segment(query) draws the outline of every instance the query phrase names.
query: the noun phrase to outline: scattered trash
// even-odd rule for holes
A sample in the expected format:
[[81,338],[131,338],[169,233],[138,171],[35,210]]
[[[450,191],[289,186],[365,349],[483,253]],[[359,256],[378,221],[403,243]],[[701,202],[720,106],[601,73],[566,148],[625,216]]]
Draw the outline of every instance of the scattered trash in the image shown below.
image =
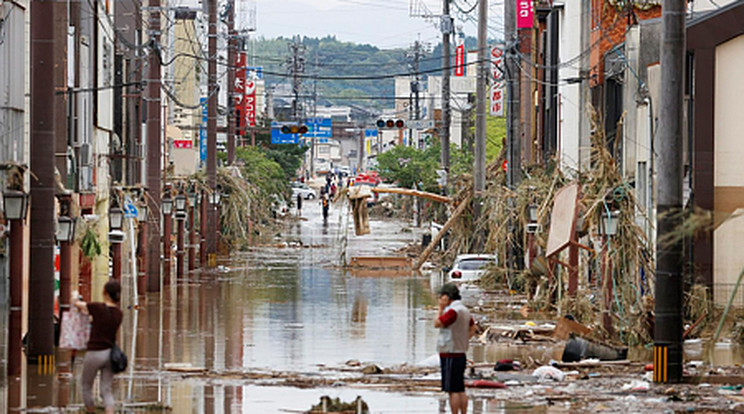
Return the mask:
[[567,317],[563,317],[558,320],[555,329],[553,333],[553,338],[560,340],[568,340],[571,334],[576,334],[582,336],[588,335],[591,331],[591,329],[585,326],[578,323],[574,320]]
[[653,371],[654,369],[654,364],[652,363],[648,363],[650,364],[645,365],[644,370],[647,371]]
[[603,361],[624,360],[627,356],[627,348],[617,349],[604,345],[591,342],[581,338],[571,338],[566,343],[562,357],[562,362],[576,362],[588,358],[597,358]]
[[520,362],[509,359],[503,359],[496,362],[494,366],[494,371],[508,371],[521,370],[521,366]]
[[545,365],[547,366],[542,366],[536,369],[533,373],[534,376],[538,377],[539,380],[542,381],[550,379],[552,380],[563,381],[565,374],[560,370],[554,367]]
[[208,370],[204,367],[196,367],[189,363],[165,363],[164,366],[165,370],[169,371],[187,373],[202,373]]
[[373,364],[365,366],[361,371],[365,374],[378,374],[382,373],[382,369],[378,366]]
[[699,360],[694,360],[696,361],[689,361],[687,364],[688,367],[697,368],[702,367],[704,364],[704,362]]
[[494,388],[496,389],[507,388],[506,384],[497,381],[487,380],[476,380],[471,382],[470,387],[475,388]]
[[345,365],[352,367],[357,367],[361,366],[361,362],[357,360],[353,359],[346,361]]
[[624,391],[648,391],[650,388],[650,383],[644,380],[634,380],[629,383],[624,385],[620,388]]

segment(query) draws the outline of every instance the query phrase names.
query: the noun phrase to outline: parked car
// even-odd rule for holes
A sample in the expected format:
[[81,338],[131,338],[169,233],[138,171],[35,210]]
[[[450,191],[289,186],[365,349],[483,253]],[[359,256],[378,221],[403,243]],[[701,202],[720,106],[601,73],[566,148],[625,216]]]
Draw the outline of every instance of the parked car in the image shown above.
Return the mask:
[[484,273],[488,265],[495,264],[497,263],[497,259],[495,255],[483,254],[465,254],[457,256],[450,271],[448,273],[447,277],[448,281],[474,281],[479,279]]
[[292,182],[291,184],[293,195],[293,201],[299,193],[303,199],[313,199],[317,198],[317,194],[315,190],[309,187],[307,184],[298,182]]

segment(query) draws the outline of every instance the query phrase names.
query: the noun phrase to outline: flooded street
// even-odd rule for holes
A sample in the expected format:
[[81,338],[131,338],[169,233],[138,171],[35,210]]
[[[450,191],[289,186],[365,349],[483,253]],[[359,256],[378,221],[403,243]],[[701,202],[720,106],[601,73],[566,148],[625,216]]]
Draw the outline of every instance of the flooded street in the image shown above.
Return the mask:
[[[185,376],[172,370],[205,371],[216,373],[289,372],[315,376],[335,376],[351,361],[384,367],[416,363],[434,354],[437,334],[430,321],[435,300],[432,293],[439,281],[420,276],[362,277],[344,271],[339,265],[344,250],[347,258],[359,255],[392,255],[394,250],[420,238],[420,233],[399,222],[372,222],[373,234],[357,237],[343,230],[351,223],[342,220],[337,208],[324,223],[318,209],[308,208],[303,212],[306,218],[289,224],[284,234],[277,235],[276,244],[234,254],[221,262],[217,272],[193,275],[163,290],[162,294],[149,294],[140,302],[140,310],[126,309],[119,344],[130,357],[130,369],[116,377],[117,400],[133,410],[144,407],[171,406],[174,412],[294,412],[307,410],[323,395],[352,399],[361,394],[375,412],[433,412],[440,406],[440,395],[420,396],[338,388],[324,390],[281,387],[242,383],[223,378],[215,380]],[[2,391],[18,394],[8,399],[8,408],[63,406],[81,408],[80,395],[75,379],[81,374],[81,357],[75,361],[73,374],[41,375],[30,371],[21,379],[8,379],[11,385],[18,382],[21,388],[6,385]],[[348,249],[344,249],[343,238],[349,236]],[[127,275],[124,286],[132,286]]]
[[[196,274],[143,298],[137,310],[125,291],[125,315],[119,344],[130,357],[129,369],[115,378],[116,398],[123,412],[169,411],[176,413],[302,413],[318,402],[323,395],[351,402],[360,395],[374,413],[449,413],[444,394],[438,392],[438,369],[416,375],[391,374],[387,379],[420,381],[415,389],[400,383],[397,387],[358,381],[363,368],[373,365],[383,369],[413,367],[435,355],[437,331],[431,322],[436,302],[433,293],[441,283],[441,274],[382,276],[377,272],[354,273],[339,266],[341,262],[355,256],[393,256],[398,248],[421,240],[422,229],[411,229],[407,223],[392,221],[371,221],[372,234],[357,238],[337,208],[325,223],[316,209],[308,208],[300,220],[291,219],[283,233],[277,235],[272,243],[224,258],[214,273]],[[68,352],[58,352],[58,370],[45,372],[32,365],[21,378],[4,378],[0,393],[0,412],[24,412],[82,411],[79,379],[82,369],[82,356],[70,366]],[[547,361],[560,358],[560,344],[474,343],[468,357],[483,367],[500,359]],[[471,390],[471,413],[522,412],[568,412],[572,405],[522,403],[510,393],[533,392],[515,387],[511,390]],[[463,290],[464,301],[476,310],[485,306],[499,309],[500,320],[484,321],[493,324],[521,323],[518,312],[473,287]],[[720,366],[742,363],[742,347],[704,348],[701,344],[689,343],[686,359],[702,359]],[[634,350],[632,359],[649,360],[646,350]],[[131,277],[125,276],[125,287],[131,288]]]

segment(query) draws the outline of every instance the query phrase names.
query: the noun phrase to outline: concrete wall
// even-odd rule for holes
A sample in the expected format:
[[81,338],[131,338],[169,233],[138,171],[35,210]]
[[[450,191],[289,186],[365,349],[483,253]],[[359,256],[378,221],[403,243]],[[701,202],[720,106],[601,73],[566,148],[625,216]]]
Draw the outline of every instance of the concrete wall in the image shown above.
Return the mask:
[[[714,199],[717,222],[728,219],[714,231],[714,282],[718,289],[727,289],[726,284],[735,283],[739,273],[744,269],[744,257],[741,253],[740,245],[744,235],[744,195],[744,165],[741,161],[744,157],[744,146],[742,146],[741,110],[744,106],[744,85],[741,81],[741,69],[744,65],[744,36],[740,36],[717,46],[715,54],[714,154]],[[726,292],[713,293],[717,302],[727,300]]]

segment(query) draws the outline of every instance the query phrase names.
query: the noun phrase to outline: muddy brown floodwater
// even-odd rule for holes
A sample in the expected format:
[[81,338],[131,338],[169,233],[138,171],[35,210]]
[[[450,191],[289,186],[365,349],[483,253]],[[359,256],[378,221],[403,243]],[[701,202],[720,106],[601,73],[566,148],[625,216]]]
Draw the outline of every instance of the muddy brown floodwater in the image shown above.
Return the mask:
[[[371,220],[372,233],[358,238],[337,206],[325,223],[317,205],[303,210],[306,219],[290,222],[273,243],[224,258],[216,272],[192,275],[142,299],[140,310],[126,309],[119,343],[130,358],[130,368],[115,378],[116,399],[122,412],[226,413],[300,413],[306,411],[324,395],[350,402],[360,395],[374,413],[448,413],[445,396],[438,391],[438,369],[434,358],[437,332],[431,322],[436,302],[433,294],[441,283],[441,274],[384,276],[346,272],[338,265],[353,256],[393,256],[396,249],[421,240],[422,229],[411,229],[407,222]],[[604,411],[644,411],[645,397],[656,404],[648,413],[666,410],[657,395],[612,394],[624,383],[643,374],[633,372],[622,379],[612,379],[612,374],[598,373],[593,376],[603,378],[592,384],[577,382],[549,384],[518,383],[506,390],[471,390],[470,413]],[[82,408],[79,383],[83,360],[79,356],[72,365],[61,364],[55,373],[42,373],[32,368],[16,379],[0,376],[0,412],[35,412],[76,411]],[[500,343],[473,345],[468,357],[484,366],[499,359],[547,361],[559,358],[561,349],[553,343],[527,345]],[[499,307],[501,311],[485,323],[518,323],[518,305],[502,303],[501,299],[472,288],[464,290],[464,301],[474,309]],[[711,362],[742,363],[742,348],[730,347],[723,352],[703,351],[702,346],[697,357]],[[371,364],[386,370],[379,376],[361,374]],[[5,353],[7,310],[0,326],[3,337],[1,351]],[[131,286],[131,276],[124,277],[126,287]],[[67,354],[60,351],[57,359],[64,360]],[[638,359],[647,359],[641,349]],[[592,387],[603,390],[593,394]]]

